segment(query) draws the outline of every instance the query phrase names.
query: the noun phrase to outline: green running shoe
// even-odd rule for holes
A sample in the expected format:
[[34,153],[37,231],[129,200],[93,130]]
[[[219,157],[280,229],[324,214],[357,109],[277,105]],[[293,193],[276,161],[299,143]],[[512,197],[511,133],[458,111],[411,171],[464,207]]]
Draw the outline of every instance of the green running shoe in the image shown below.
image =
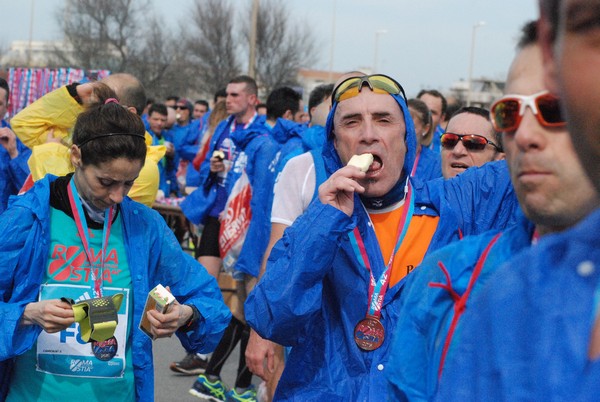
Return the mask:
[[198,377],[192,387],[189,391],[190,394],[207,401],[216,402],[222,402],[226,400],[226,389],[221,380],[217,380],[213,382],[209,381],[207,377],[203,374],[198,376]]
[[235,388],[231,389],[226,395],[226,402],[257,402],[256,391],[253,385],[240,394],[236,392]]

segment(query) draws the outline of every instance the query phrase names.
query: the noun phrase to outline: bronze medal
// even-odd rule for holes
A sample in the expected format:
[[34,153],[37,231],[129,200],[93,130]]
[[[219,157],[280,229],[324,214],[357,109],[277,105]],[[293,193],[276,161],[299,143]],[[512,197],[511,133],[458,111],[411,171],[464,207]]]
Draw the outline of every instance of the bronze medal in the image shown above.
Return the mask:
[[373,316],[367,316],[367,317],[358,322],[354,330],[354,339],[359,348],[365,351],[373,351],[381,346],[385,337],[385,331],[383,326],[377,318]]
[[118,350],[118,344],[116,339],[114,336],[104,341],[92,341],[91,343],[92,351],[96,358],[102,361],[108,361],[112,359],[116,354]]

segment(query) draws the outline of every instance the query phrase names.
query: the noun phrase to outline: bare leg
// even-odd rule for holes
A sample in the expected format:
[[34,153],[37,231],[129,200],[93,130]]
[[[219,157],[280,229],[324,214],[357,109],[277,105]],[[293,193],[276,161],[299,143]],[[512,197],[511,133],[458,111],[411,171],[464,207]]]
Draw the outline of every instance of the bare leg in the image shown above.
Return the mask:
[[217,279],[218,279],[218,275],[221,268],[221,258],[213,256],[198,256],[198,262],[205,267],[208,273]]

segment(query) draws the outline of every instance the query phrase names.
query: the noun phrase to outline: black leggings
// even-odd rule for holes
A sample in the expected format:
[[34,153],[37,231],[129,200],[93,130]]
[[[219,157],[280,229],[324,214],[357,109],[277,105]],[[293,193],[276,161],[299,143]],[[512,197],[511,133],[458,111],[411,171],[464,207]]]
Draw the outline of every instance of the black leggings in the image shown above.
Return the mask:
[[237,344],[240,340],[240,352],[237,375],[235,383],[235,387],[242,388],[246,388],[250,387],[252,380],[252,373],[246,365],[245,352],[249,339],[250,327],[234,317],[232,317],[231,321],[226,329],[222,338],[212,355],[205,371],[205,375],[219,376],[223,366]]
[[198,242],[198,245],[195,250],[195,258],[203,256],[209,256],[220,257],[219,244],[220,222],[217,217],[208,217],[204,226],[204,228]]

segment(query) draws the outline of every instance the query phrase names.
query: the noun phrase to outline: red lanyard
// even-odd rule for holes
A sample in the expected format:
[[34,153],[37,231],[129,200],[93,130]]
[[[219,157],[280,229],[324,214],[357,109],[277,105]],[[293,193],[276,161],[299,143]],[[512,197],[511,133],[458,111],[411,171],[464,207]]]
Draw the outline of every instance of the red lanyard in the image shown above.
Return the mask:
[[111,229],[114,212],[114,208],[112,207],[105,210],[105,217],[103,227],[102,247],[100,255],[100,269],[96,270],[93,263],[94,259],[89,246],[90,242],[88,228],[81,201],[72,178],[67,189],[68,196],[74,219],[79,235],[81,239],[86,256],[90,265],[90,272],[93,284],[92,289],[94,293],[94,297],[102,297],[102,292],[103,276],[106,252]]
[[[248,128],[254,121],[258,115],[258,114],[256,111],[254,114],[248,122],[248,123],[245,124],[242,129],[244,130]],[[235,118],[233,118],[231,123],[230,124],[230,133],[233,133],[235,130],[236,132],[236,122]]]
[[531,243],[532,245],[536,245],[538,243],[540,236],[538,231],[536,227],[532,235]]
[[369,302],[367,315],[373,316],[379,318],[381,314],[381,310],[384,298],[387,291],[390,279],[394,258],[406,234],[411,221],[414,209],[414,203],[412,195],[412,187],[408,181],[407,184],[403,213],[399,222],[396,238],[396,245],[393,250],[386,268],[377,281],[374,278],[371,266],[363,240],[357,226],[350,237],[353,249],[358,259],[369,272],[370,278],[368,298]]
[[[254,121],[257,118],[258,114],[256,111],[253,116],[251,118],[242,128],[242,130],[246,130]],[[230,135],[235,131],[237,126],[235,116],[231,121],[230,125],[230,129],[229,133]],[[228,150],[228,154],[227,159],[231,161],[232,159],[232,150],[231,141],[230,139]]]
[[413,177],[416,173],[420,157],[422,149],[422,147],[418,147],[418,151],[417,151],[413,165],[412,171],[411,172],[410,177]]

